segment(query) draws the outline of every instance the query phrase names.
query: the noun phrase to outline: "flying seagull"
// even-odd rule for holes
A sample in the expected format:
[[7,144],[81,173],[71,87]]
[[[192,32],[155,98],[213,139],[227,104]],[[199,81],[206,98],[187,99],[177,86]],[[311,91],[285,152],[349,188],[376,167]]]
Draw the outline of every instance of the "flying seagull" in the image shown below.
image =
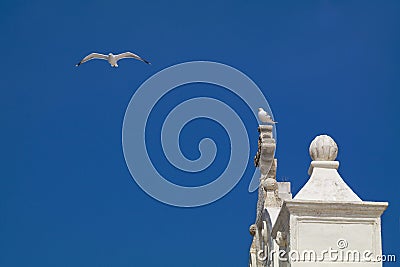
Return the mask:
[[151,63],[135,54],[131,52],[126,52],[116,55],[110,53],[107,55],[102,54],[98,53],[92,53],[85,57],[77,64],[75,65],[77,66],[81,65],[81,64],[93,59],[103,59],[108,61],[112,67],[118,67],[117,61],[124,58],[133,58],[144,62],[148,64],[152,64]]
[[265,123],[274,124],[278,122],[273,121],[266,111],[262,108],[258,108],[258,117],[260,121]]

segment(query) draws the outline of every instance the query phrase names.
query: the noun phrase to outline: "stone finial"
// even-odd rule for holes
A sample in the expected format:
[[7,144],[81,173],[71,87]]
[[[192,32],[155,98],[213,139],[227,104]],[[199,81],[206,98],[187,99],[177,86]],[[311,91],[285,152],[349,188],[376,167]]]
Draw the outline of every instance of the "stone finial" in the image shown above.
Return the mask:
[[250,231],[251,236],[255,236],[257,228],[256,224],[252,224],[249,228],[249,233]]
[[274,191],[278,189],[278,185],[276,180],[272,178],[268,178],[266,179],[261,181],[261,185],[262,185],[265,191]]
[[319,135],[312,141],[309,148],[309,152],[311,157],[313,161],[333,161],[336,159],[338,152],[338,147],[334,140],[331,137],[327,135]]

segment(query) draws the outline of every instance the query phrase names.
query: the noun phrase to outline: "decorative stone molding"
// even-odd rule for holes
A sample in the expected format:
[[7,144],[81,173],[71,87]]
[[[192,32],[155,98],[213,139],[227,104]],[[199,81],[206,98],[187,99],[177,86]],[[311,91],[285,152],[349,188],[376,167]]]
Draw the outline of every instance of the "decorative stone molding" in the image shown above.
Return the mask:
[[258,145],[258,149],[255,157],[254,158],[254,162],[255,166],[260,168],[262,175],[267,175],[268,172],[272,163],[276,145],[272,135],[273,125],[259,125],[258,130],[259,134]]
[[279,247],[286,247],[287,245],[287,233],[285,232],[278,231],[276,236],[275,240]]
[[264,190],[265,198],[264,203],[264,207],[279,207],[282,205],[282,201],[279,196],[278,189],[278,184],[276,180],[276,172],[277,160],[275,159],[272,164],[269,172],[266,176],[266,180],[265,178],[261,180],[261,185]]
[[[282,201],[279,196],[278,191],[278,184],[276,180],[276,176],[277,160],[273,158],[276,146],[272,133],[273,127],[272,125],[260,125],[258,128],[258,132],[260,133],[258,141],[258,148],[256,156],[254,158],[254,165],[260,169],[260,185],[258,189],[258,198],[257,205],[256,222],[249,229],[251,234],[254,234],[251,249],[253,253],[251,257],[252,262],[250,266],[258,267],[265,266],[270,266],[270,259],[263,259],[257,258],[256,262],[253,260],[254,252],[257,256],[258,253],[265,252],[265,249],[269,250],[273,249],[274,243],[271,237],[272,221],[269,213],[269,209],[275,209],[273,212],[275,221],[280,206],[282,205]],[[285,192],[289,195],[291,193]]]
[[294,200],[287,201],[283,204],[282,209],[287,209],[289,213],[294,214],[301,214],[305,216],[333,217],[339,214],[346,216],[362,218],[369,217],[377,217],[381,216],[388,206],[388,202],[377,202],[363,201],[355,202],[329,201],[318,201],[300,200],[292,199]]
[[265,207],[280,207],[282,203],[281,199],[279,198],[277,181],[276,180],[276,172],[277,162],[274,158],[274,154],[276,146],[275,141],[272,134],[273,126],[271,125],[259,125],[258,132],[260,133],[258,141],[258,148],[257,153],[254,159],[255,166],[259,168],[261,173],[257,207],[256,223],[259,228],[261,227],[262,213]]

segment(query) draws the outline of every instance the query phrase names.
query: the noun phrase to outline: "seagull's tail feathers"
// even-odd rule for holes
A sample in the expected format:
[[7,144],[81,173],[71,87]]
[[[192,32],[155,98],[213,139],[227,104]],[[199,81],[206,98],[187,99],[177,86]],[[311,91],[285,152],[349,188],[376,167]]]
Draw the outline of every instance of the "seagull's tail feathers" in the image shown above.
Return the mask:
[[143,59],[141,60],[147,64],[152,64],[150,62],[142,58]]

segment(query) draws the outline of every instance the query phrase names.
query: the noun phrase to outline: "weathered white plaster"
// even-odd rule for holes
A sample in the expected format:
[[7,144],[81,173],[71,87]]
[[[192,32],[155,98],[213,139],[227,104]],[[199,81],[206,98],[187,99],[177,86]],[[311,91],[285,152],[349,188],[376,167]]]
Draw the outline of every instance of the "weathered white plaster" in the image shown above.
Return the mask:
[[292,199],[292,195],[290,186],[290,182],[278,182],[278,194],[280,199],[285,200]]
[[344,181],[338,173],[339,161],[312,161],[309,170],[310,178],[307,182],[294,198],[294,199],[313,200],[336,201],[362,201]]
[[[346,253],[353,251],[357,251],[361,253],[365,251],[371,251],[372,255],[382,255],[381,238],[381,231],[380,216],[387,207],[387,202],[355,202],[298,200],[294,200],[285,201],[276,222],[273,227],[271,234],[278,244],[281,242],[281,233],[285,233],[287,237],[285,250],[289,251],[295,251],[302,253],[305,251],[313,251],[321,261],[313,262],[290,262],[290,266],[328,266],[333,263],[342,266],[360,266],[353,262],[342,262],[331,260],[326,254],[324,259],[323,251],[332,249]],[[338,240],[344,240],[347,244],[346,248],[341,249],[338,244]],[[362,266],[383,266],[378,263],[364,262]]]

